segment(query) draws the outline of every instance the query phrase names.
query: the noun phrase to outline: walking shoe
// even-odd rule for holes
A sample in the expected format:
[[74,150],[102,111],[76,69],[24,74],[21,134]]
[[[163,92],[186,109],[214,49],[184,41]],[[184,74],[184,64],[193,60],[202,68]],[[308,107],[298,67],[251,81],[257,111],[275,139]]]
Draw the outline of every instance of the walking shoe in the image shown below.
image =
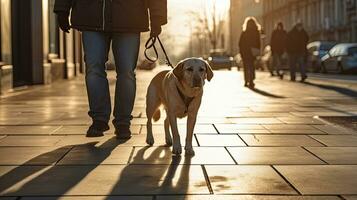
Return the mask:
[[99,121],[95,120],[97,121],[93,121],[92,125],[89,128],[87,132],[86,137],[101,137],[105,135],[103,133],[108,130],[109,130],[109,127],[107,123],[102,121]]
[[252,89],[256,88],[255,87],[255,86],[254,82],[250,82],[248,87]]
[[245,81],[244,87],[248,87],[248,83],[246,82]]
[[129,139],[131,138],[131,134],[130,125],[119,125],[115,127],[115,134],[118,140],[119,139]]

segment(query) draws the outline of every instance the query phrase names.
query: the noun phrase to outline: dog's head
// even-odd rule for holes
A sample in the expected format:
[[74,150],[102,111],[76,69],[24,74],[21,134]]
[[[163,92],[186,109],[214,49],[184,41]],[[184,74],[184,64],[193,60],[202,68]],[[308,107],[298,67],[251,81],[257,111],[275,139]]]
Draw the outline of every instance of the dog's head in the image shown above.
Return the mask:
[[206,78],[209,82],[213,77],[213,73],[212,69],[209,64],[205,61],[201,59],[197,58],[189,58],[179,62],[173,71],[174,75],[185,85],[191,88],[201,88],[204,86]]

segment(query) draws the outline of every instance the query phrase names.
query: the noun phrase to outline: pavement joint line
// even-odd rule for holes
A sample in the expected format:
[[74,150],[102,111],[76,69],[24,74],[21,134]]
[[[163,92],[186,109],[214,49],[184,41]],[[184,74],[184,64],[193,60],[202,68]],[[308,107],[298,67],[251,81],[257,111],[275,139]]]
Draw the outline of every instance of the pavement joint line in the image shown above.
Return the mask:
[[328,165],[330,164],[324,160],[309,150],[303,146],[300,147],[312,155],[317,158],[324,163]]
[[270,165],[271,167],[283,180],[293,189],[300,195],[302,195],[302,194],[293,184],[289,182],[287,178],[282,175],[274,166],[275,165]]
[[62,127],[63,129],[63,125],[60,126],[48,134],[50,135],[54,135],[54,133],[61,129]]
[[209,192],[211,195],[215,193],[214,192],[211,184],[209,178],[207,171],[205,167],[205,165],[200,165],[202,169],[206,182],[207,187],[208,187]]
[[58,165],[58,164],[69,152],[75,148],[75,145],[74,145],[68,149],[54,164],[54,166]]
[[227,147],[224,147],[227,152],[237,166],[238,165],[240,164],[235,160],[233,156],[229,151]]
[[218,133],[216,134],[221,134],[215,124],[212,124],[212,125],[216,131]]
[[316,139],[310,135],[305,135],[308,137],[314,140],[319,143],[325,147],[327,147],[329,146],[325,144],[317,139]]
[[347,199],[342,196],[342,195],[338,195],[338,196],[341,200],[345,200]]
[[133,146],[130,154],[128,159],[127,164],[129,165],[134,155],[135,150],[135,146]]
[[197,135],[198,134],[194,134],[193,136],[195,139],[197,143],[198,147],[202,147],[201,146],[198,140]]
[[[240,138],[241,142],[242,140],[244,144],[248,147],[249,147],[248,143],[245,141],[244,140],[239,134],[236,135]],[[254,134],[253,133],[253,135],[254,135]]]

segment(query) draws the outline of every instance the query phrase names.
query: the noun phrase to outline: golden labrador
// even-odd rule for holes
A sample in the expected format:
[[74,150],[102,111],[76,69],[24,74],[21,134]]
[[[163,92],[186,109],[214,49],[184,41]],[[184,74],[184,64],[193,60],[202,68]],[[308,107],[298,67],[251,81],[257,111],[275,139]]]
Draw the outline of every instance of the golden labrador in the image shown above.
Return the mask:
[[[156,75],[151,82],[148,88],[146,101],[147,127],[147,136],[146,140],[147,144],[152,145],[154,144],[154,139],[152,131],[152,119],[157,122],[160,117],[160,106],[163,105],[167,116],[164,122],[166,144],[170,146],[173,145],[173,154],[181,154],[182,150],[177,123],[177,118],[182,118],[187,116],[187,131],[185,149],[186,154],[190,155],[194,155],[194,151],[192,147],[192,139],[198,111],[201,103],[203,92],[203,88],[206,78],[209,82],[213,77],[213,73],[211,68],[207,62],[198,58],[188,58],[178,63],[178,65],[172,70],[163,71]],[[170,136],[170,126],[173,138]]]

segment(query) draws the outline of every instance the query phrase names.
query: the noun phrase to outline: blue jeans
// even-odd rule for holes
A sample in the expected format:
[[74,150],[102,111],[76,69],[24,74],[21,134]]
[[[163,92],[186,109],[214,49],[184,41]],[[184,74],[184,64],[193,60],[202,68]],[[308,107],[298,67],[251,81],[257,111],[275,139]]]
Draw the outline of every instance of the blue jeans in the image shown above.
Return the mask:
[[134,104],[136,91],[136,81],[135,70],[137,62],[140,44],[140,33],[110,33],[84,31],[82,34],[84,53],[84,57],[86,65],[86,74],[85,78],[90,110],[88,113],[90,117],[94,120],[102,121],[108,123],[110,119],[111,109],[111,101],[105,63],[107,62],[111,42],[113,51],[116,68],[117,77],[116,84],[114,106],[114,118],[113,122],[114,126],[123,125],[129,125],[132,118],[132,112]]
[[294,80],[296,79],[296,67],[298,66],[300,70],[301,76],[302,78],[306,78],[306,68],[305,55],[303,54],[289,54],[289,58],[290,72],[291,79]]

